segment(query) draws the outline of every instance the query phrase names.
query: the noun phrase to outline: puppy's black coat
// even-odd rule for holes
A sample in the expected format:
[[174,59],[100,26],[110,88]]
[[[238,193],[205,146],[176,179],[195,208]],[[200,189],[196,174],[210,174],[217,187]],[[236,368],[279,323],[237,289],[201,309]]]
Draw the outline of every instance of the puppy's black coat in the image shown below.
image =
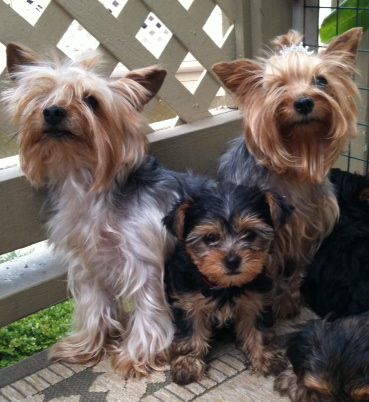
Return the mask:
[[292,335],[287,345],[287,355],[292,365],[292,369],[283,373],[276,379],[275,388],[283,395],[288,395],[293,402],[342,402],[369,401],[369,314],[341,319],[331,322],[324,320],[315,320],[300,331]]
[[345,316],[358,314],[369,310],[369,179],[363,176],[342,171],[334,168],[331,172],[330,178],[335,187],[341,212],[340,219],[332,233],[325,239],[308,269],[302,285],[302,294],[307,303],[318,315],[323,316],[330,314],[331,319]]

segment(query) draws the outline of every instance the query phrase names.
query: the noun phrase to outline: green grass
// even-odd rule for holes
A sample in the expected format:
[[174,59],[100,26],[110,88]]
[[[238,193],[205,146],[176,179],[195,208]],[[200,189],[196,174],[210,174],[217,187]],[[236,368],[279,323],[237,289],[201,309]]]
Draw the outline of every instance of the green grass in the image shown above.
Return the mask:
[[0,369],[9,366],[49,347],[66,334],[70,328],[71,316],[73,309],[73,302],[69,300],[60,304],[54,306],[13,323],[0,329]]

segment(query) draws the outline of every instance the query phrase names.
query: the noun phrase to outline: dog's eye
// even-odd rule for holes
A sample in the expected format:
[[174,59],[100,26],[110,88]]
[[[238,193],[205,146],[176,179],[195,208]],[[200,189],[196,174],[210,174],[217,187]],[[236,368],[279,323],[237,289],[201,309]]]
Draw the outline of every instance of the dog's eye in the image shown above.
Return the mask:
[[325,89],[328,83],[327,79],[324,76],[320,75],[316,77],[315,78],[314,82],[316,86],[320,89]]
[[94,96],[91,95],[89,96],[84,97],[84,102],[94,111],[98,108],[99,104],[97,100]]
[[248,230],[243,233],[241,238],[243,241],[247,241],[249,242],[253,241],[256,237],[256,232],[255,232],[251,230]]
[[219,235],[213,234],[209,234],[203,237],[204,242],[208,245],[214,245],[219,242],[220,238]]

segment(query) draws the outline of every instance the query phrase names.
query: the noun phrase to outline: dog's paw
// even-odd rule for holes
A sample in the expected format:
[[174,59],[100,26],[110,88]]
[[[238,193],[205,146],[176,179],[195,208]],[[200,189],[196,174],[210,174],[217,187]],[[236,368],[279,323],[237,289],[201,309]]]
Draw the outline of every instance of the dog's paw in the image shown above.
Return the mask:
[[291,383],[291,374],[290,370],[286,370],[281,373],[275,378],[274,383],[274,390],[278,392],[283,396],[288,395],[288,393]]
[[251,359],[251,362],[253,370],[265,376],[273,375],[277,375],[286,369],[287,365],[287,361],[285,355],[281,352],[273,350],[266,348],[260,356],[256,359]]
[[142,378],[147,376],[154,371],[164,371],[169,369],[168,362],[169,358],[169,354],[166,352],[162,352],[156,355],[154,358],[146,360],[140,360],[132,359],[125,351],[125,349],[120,346],[119,348],[115,347],[110,349],[111,359],[111,363],[113,370],[124,378]]
[[171,370],[172,378],[174,382],[180,385],[185,385],[196,381],[200,379],[203,375],[205,371],[205,365],[204,361],[195,357],[189,356],[177,356],[171,363]]
[[293,372],[292,369],[287,369],[281,373],[275,378],[274,385],[274,390],[278,392],[281,396],[286,396],[290,397],[291,400],[294,400],[298,392],[298,389],[296,381],[296,376]]
[[139,379],[147,376],[153,371],[154,367],[147,362],[139,362],[131,359],[127,356],[117,354],[112,356],[111,363],[114,371],[121,376],[126,379],[131,378],[135,378]]

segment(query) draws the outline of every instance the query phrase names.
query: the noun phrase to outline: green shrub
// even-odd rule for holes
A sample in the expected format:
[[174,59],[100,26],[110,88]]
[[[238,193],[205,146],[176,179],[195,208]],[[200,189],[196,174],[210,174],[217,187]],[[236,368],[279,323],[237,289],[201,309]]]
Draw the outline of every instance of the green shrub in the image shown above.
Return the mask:
[[73,308],[73,302],[69,300],[44,310],[13,323],[0,329],[0,368],[8,366],[49,347],[68,332],[70,325]]

